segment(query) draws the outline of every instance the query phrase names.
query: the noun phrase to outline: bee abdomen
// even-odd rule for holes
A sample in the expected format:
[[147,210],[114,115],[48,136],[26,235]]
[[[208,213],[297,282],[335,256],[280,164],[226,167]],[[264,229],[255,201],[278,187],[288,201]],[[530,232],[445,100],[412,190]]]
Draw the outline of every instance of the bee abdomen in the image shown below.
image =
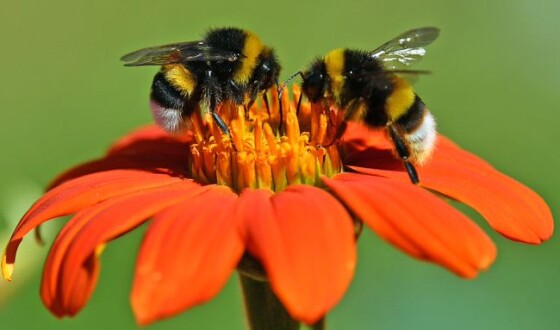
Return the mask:
[[165,78],[164,73],[160,72],[155,75],[152,85],[152,88],[150,100],[150,106],[155,122],[166,131],[172,133],[177,133],[182,129],[185,100],[184,96],[171,85]]
[[404,133],[405,141],[410,150],[411,158],[410,160],[415,163],[422,164],[431,154],[437,138],[436,125],[434,118],[421,100],[416,94],[414,102],[405,114],[398,119],[396,123]]
[[427,111],[424,104],[420,98],[416,94],[414,100],[412,104],[402,116],[397,119],[396,123],[407,133],[411,133],[418,129],[422,124],[425,111]]

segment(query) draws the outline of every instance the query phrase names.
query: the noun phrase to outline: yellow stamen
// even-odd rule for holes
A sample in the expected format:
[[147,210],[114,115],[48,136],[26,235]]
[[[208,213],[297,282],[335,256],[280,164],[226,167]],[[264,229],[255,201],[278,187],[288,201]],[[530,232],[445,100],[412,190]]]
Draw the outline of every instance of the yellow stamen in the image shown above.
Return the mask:
[[[281,191],[291,184],[320,185],[321,175],[330,176],[342,172],[342,166],[335,141],[336,123],[336,112],[317,104],[312,105],[307,102],[301,104],[299,113],[296,113],[297,101],[301,92],[298,87],[293,87],[294,100],[290,100],[288,93],[284,93],[279,102],[277,92],[273,89],[269,96],[270,109],[256,103],[245,113],[244,107],[237,107],[229,103],[221,105],[217,111],[230,130],[231,136],[224,134],[208,115],[202,117],[198,114],[193,115],[192,128],[196,140],[190,147],[191,158],[190,169],[192,177],[203,183],[210,184],[226,185],[239,192],[245,188],[257,188]],[[280,125],[280,101],[283,108],[282,125]]]

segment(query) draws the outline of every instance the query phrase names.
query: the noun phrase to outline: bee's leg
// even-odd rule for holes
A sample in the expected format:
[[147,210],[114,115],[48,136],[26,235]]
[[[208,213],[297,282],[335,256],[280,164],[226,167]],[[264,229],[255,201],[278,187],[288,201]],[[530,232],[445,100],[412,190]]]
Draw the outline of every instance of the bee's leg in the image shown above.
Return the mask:
[[228,127],[224,121],[218,114],[218,113],[214,111],[210,111],[211,117],[212,115],[213,120],[219,128],[224,134],[226,134],[231,137],[231,133]]
[[321,146],[326,148],[331,146],[341,139],[345,132],[347,128],[347,122],[345,121],[343,121],[339,126],[337,129],[335,134],[331,141],[327,144]]
[[265,91],[262,95],[264,105],[265,105],[269,119],[271,116],[269,102],[267,93]]
[[[207,92],[209,96],[209,111],[211,115],[214,122],[223,133],[229,136],[231,142],[234,150],[237,150],[234,144],[232,135],[230,130],[225,122],[219,115],[216,111],[219,101],[216,95],[218,95],[214,89],[209,89]],[[215,86],[211,79],[213,79],[211,70],[207,71],[208,86]]]
[[213,120],[220,130],[225,134],[229,136],[232,146],[235,151],[237,151],[231,132],[227,125],[224,121],[215,110],[211,109],[210,112],[211,115]]
[[[255,96],[251,96],[251,98],[249,101],[246,105],[244,104],[245,113],[245,117],[248,121],[249,119],[249,115],[250,109],[255,102],[258,95],[253,95]],[[265,105],[269,117],[270,119],[270,112],[268,99],[266,93],[267,92],[264,92],[262,98],[263,96],[263,102]]]
[[[352,102],[346,107],[345,114],[344,118],[338,127],[330,143],[322,146],[327,147],[332,145],[342,138],[342,137],[346,131],[348,125],[347,124],[348,121],[351,120],[352,116],[355,112],[359,110],[359,109],[362,104],[359,102]],[[323,108],[330,109],[329,104],[324,99]],[[300,99],[301,101],[301,94]]]
[[419,177],[417,172],[415,168],[409,159],[410,157],[410,152],[407,147],[400,135],[393,125],[389,125],[388,129],[391,139],[394,143],[395,149],[398,155],[402,160],[407,172],[410,179],[413,184],[419,184]]
[[301,92],[299,97],[298,100],[296,111],[296,115],[300,116],[299,115],[299,113],[302,101],[303,96],[303,92]]
[[244,114],[245,120],[249,121],[249,111],[251,110],[249,110],[253,103],[253,101],[251,101],[247,104],[243,104]]

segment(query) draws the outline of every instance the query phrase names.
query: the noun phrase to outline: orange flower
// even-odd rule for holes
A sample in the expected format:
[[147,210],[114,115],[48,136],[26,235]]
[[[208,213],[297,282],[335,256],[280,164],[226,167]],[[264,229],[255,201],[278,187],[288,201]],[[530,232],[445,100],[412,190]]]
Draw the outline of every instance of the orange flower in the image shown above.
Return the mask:
[[[69,170],[56,179],[48,192],[32,206],[19,223],[4,252],[2,268],[5,279],[11,279],[18,246],[27,233],[46,221],[65,215],[75,214],[58,235],[47,259],[42,279],[41,296],[46,306],[58,317],[75,315],[86,303],[95,287],[99,271],[99,257],[106,243],[126,233],[152,218],[139,253],[131,296],[132,307],[139,323],[145,324],[173,315],[216,296],[247,252],[261,263],[274,292],[293,318],[311,324],[323,317],[343,296],[353,276],[356,263],[356,239],[362,222],[391,244],[416,258],[436,263],[465,278],[472,278],[491,265],[497,255],[495,245],[478,226],[430,190],[465,203],[481,213],[495,230],[513,240],[534,244],[547,240],[553,233],[552,215],[543,200],[531,190],[499,172],[483,161],[441,136],[431,161],[419,170],[420,186],[411,184],[401,162],[393,156],[390,143],[382,132],[373,132],[352,123],[342,142],[333,140],[339,120],[335,111],[304,104],[298,116],[291,110],[284,112],[285,135],[279,135],[279,103],[274,101],[269,111],[256,105],[248,113],[224,104],[220,111],[232,130],[233,145],[206,117],[194,116],[189,135],[173,138],[154,126],[140,129],[117,142],[104,157]],[[293,109],[293,103],[283,97],[284,109]]]

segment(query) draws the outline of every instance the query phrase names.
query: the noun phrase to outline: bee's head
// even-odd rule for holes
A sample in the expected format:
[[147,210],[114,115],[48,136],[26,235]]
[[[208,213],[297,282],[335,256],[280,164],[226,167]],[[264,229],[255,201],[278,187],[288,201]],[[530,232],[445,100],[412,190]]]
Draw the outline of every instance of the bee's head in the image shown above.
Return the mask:
[[327,77],[326,66],[323,60],[316,60],[311,66],[308,70],[303,73],[304,77],[302,84],[302,91],[304,95],[308,98],[310,102],[316,102],[323,98],[324,92],[326,85]]
[[254,84],[258,87],[259,91],[258,92],[267,90],[276,84],[281,68],[273,49],[269,48],[265,48],[258,57],[257,64],[254,70],[252,79]]

